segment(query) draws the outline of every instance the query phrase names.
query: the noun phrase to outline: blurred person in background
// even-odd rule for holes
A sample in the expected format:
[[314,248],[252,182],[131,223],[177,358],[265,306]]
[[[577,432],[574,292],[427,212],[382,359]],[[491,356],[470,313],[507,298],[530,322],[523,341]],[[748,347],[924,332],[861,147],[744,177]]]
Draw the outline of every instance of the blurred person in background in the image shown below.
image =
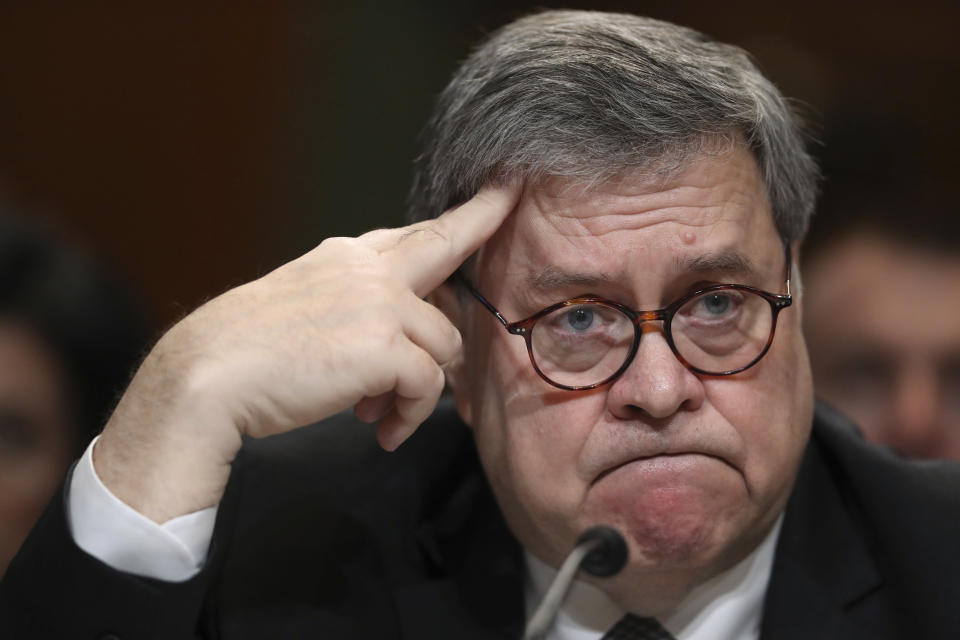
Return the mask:
[[145,322],[128,291],[89,259],[61,242],[55,235],[20,217],[9,216],[0,208],[0,576],[62,480],[68,467],[102,426],[144,346]]
[[818,396],[853,418],[868,438],[890,446],[907,456],[960,459],[960,231],[954,204],[946,195],[947,190],[902,173],[870,179],[844,177],[828,180],[823,203],[812,228],[804,261],[805,325]]

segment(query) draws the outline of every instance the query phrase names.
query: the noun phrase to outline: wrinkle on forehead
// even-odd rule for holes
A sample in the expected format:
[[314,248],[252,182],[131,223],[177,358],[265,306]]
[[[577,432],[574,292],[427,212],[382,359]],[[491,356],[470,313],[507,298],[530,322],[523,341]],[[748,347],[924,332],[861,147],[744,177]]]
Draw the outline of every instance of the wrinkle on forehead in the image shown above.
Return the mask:
[[723,221],[742,220],[744,211],[760,209],[769,210],[769,202],[753,157],[745,150],[736,148],[727,155],[720,157],[708,156],[692,163],[683,171],[667,182],[662,176],[651,176],[640,171],[634,171],[602,184],[589,186],[563,178],[550,178],[530,187],[525,194],[528,200],[526,211],[542,217],[541,223],[557,233],[569,237],[602,236],[615,232],[648,228],[660,222],[676,221],[693,228],[709,227]]
[[[748,277],[757,277],[758,271],[748,257],[732,249],[694,256],[675,256],[672,267],[676,273],[712,273],[719,272]],[[525,281],[526,286],[536,289],[545,290],[558,289],[570,286],[590,287],[606,284],[616,279],[615,275],[603,270],[592,271],[588,273],[568,271],[549,264],[545,269],[527,274]]]
[[762,178],[750,151],[737,148],[722,156],[708,155],[693,160],[686,170],[666,180],[639,172],[588,188],[571,178],[546,178],[537,185],[528,184],[516,212],[508,218],[501,230],[488,242],[484,263],[493,269],[487,275],[499,281],[543,283],[591,288],[594,282],[627,288],[642,273],[649,282],[684,272],[719,272],[748,276],[769,271],[782,252]]

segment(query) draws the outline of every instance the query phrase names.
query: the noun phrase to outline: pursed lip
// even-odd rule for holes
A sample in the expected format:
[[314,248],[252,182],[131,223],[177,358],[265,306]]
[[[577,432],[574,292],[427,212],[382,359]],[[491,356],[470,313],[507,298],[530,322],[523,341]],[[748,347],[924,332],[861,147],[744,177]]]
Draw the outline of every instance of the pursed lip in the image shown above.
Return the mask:
[[702,456],[710,459],[711,463],[719,462],[739,474],[744,475],[747,451],[746,443],[737,431],[711,419],[694,421],[673,420],[655,425],[639,424],[634,425],[617,422],[603,423],[593,430],[590,437],[580,452],[581,477],[591,486],[618,469],[633,463],[662,458],[689,456]]
[[595,484],[610,474],[626,466],[639,462],[650,461],[654,461],[661,458],[675,458],[695,456],[699,456],[716,460],[728,466],[737,471],[740,471],[724,457],[710,453],[706,453],[694,450],[680,450],[678,451],[667,451],[645,455],[636,455],[624,458],[606,467],[598,474],[592,480],[591,484]]

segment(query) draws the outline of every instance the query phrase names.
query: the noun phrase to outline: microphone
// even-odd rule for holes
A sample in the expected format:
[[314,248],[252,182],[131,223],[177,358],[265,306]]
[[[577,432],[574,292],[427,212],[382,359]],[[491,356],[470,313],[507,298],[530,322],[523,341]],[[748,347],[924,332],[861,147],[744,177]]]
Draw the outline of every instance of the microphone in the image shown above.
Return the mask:
[[626,564],[628,557],[627,545],[622,535],[612,527],[604,525],[597,525],[585,531],[578,539],[574,548],[564,561],[539,606],[529,621],[524,633],[523,640],[539,640],[543,638],[553,623],[559,609],[568,592],[579,569],[583,569],[595,577],[610,577],[619,572]]

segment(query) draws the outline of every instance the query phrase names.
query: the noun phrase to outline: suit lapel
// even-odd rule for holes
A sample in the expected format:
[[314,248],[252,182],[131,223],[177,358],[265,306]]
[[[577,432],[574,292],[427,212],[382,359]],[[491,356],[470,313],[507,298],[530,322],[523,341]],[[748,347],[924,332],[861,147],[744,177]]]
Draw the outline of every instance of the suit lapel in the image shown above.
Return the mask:
[[[786,511],[764,607],[760,640],[890,638],[897,636],[886,614],[881,577],[855,502],[840,489],[848,484],[832,455],[824,428],[816,424]],[[429,510],[415,534],[427,575],[393,589],[402,639],[475,639],[519,638],[524,620],[522,551],[508,530],[475,457],[475,451],[471,451],[472,460],[460,460],[469,472],[449,486],[457,487]]]
[[877,621],[885,616],[863,615],[879,606],[875,596],[882,588],[882,580],[866,534],[860,528],[856,505],[838,488],[845,484],[836,477],[841,473],[819,439],[816,425],[787,508],[765,602],[760,640],[855,638],[868,633],[874,638],[888,637],[890,630]]
[[520,636],[524,619],[522,554],[520,546],[509,531],[478,465],[477,474],[462,485],[435,517],[426,520],[417,530],[416,537],[430,578],[399,586],[394,593],[401,629],[400,637],[407,639],[475,639],[516,638]]

